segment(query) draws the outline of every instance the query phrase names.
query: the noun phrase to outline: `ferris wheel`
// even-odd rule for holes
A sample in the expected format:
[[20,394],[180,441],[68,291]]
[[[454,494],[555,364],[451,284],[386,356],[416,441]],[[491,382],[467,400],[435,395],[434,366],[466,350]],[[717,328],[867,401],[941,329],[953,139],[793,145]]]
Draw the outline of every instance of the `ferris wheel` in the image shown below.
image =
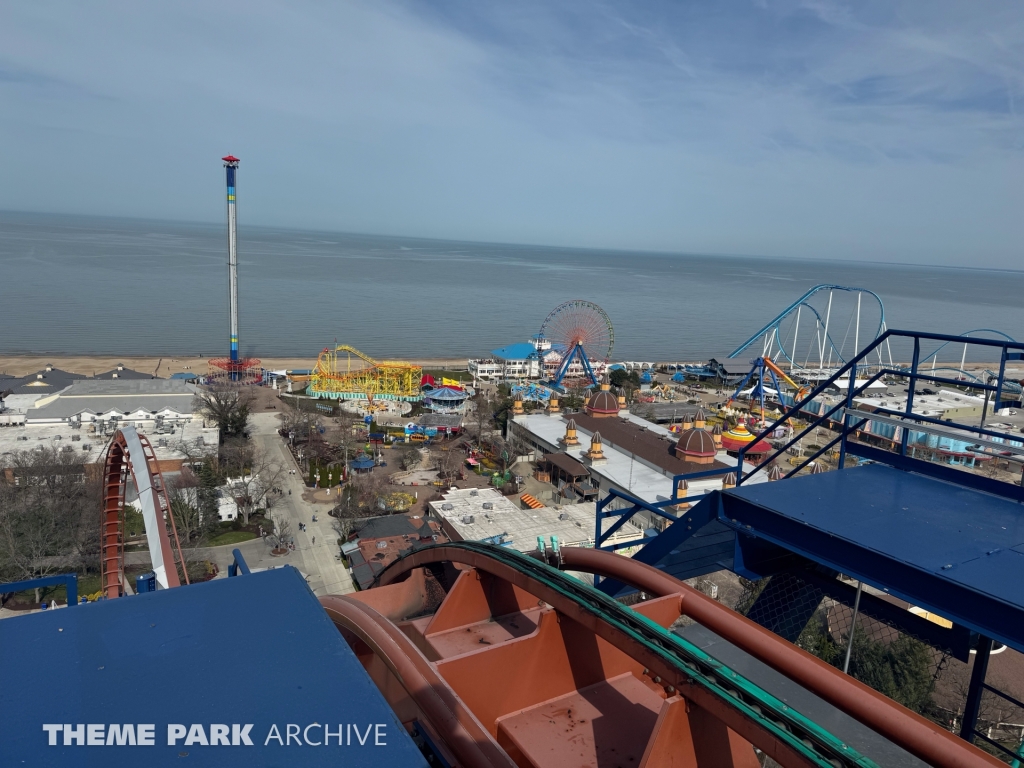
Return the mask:
[[584,300],[571,300],[561,304],[551,311],[543,323],[540,330],[541,335],[550,341],[554,349],[564,355],[572,353],[575,348],[581,347],[589,360],[606,362],[610,360],[614,342],[614,332],[612,324],[606,312],[595,303]]

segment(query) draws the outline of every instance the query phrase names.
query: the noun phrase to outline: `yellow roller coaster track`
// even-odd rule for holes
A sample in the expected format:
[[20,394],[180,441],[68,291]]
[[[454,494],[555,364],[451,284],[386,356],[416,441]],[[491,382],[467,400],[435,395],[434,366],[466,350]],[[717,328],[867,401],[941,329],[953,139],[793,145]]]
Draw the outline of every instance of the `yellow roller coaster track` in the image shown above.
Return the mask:
[[[417,401],[421,399],[420,383],[422,375],[422,367],[400,361],[378,361],[349,345],[337,345],[334,350],[327,348],[320,354],[307,391],[312,396],[335,399],[373,398]],[[362,364],[353,369],[353,358],[357,358]]]

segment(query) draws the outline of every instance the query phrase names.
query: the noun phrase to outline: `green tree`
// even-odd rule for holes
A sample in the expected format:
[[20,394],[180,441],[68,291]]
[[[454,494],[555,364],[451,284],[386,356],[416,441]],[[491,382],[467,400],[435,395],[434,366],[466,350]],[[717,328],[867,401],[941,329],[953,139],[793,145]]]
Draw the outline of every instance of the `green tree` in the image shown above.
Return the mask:
[[934,685],[934,678],[930,669],[932,661],[928,646],[908,635],[901,635],[890,644],[870,639],[859,623],[855,630],[849,671],[851,675],[875,690],[916,712],[922,712],[929,705]]
[[797,646],[832,665],[841,667],[843,650],[833,639],[829,631],[827,614],[819,608],[805,627],[796,641]]
[[621,368],[612,371],[609,375],[609,382],[613,387],[629,389],[639,389],[641,384],[639,373],[635,371],[629,372]]
[[563,407],[572,410],[578,410],[582,408],[586,402],[587,396],[587,389],[583,386],[579,384],[569,388],[564,397],[560,401]]
[[204,518],[219,520],[219,499],[217,489],[222,480],[215,468],[212,461],[208,460],[203,462],[198,473],[199,486],[197,496],[200,511]]

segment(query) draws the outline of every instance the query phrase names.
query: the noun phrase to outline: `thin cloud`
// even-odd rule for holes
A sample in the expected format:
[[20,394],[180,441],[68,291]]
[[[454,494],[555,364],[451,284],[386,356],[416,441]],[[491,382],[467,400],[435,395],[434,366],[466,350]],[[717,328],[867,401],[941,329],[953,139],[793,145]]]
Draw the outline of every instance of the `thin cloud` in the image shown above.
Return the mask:
[[842,2],[838,0],[725,0],[701,3],[409,1],[346,4],[183,0],[173,5],[59,2],[10,6],[0,33],[0,161],[6,170],[0,208],[214,220],[220,218],[218,157],[229,151],[243,158],[240,211],[264,224],[406,235],[662,250],[1008,265],[1016,264],[1024,131],[1016,106],[1024,86],[1024,16],[1015,2]]

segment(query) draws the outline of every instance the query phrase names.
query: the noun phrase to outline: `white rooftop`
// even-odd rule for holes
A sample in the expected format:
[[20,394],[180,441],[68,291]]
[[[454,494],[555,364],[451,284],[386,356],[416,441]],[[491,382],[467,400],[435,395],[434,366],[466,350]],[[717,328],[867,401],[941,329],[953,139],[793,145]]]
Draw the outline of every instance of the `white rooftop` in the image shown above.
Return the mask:
[[[957,390],[940,389],[936,395],[914,394],[913,412],[920,415],[929,416],[940,416],[948,410],[964,408],[982,408],[985,403],[984,398],[973,395]],[[873,407],[882,407],[890,410],[901,411],[906,408],[907,395],[902,392],[897,394],[855,398],[855,402]],[[994,407],[990,401],[989,407],[990,411]]]
[[[447,521],[464,540],[477,541],[503,535],[512,548],[522,552],[536,551],[539,535],[549,542],[551,536],[557,536],[560,544],[568,546],[593,545],[597,504],[592,502],[534,509],[522,509],[519,504],[508,499],[493,488],[481,489],[460,489],[445,493],[442,500],[429,502],[431,515]],[[610,539],[608,543],[638,539],[642,536],[640,530],[628,523]],[[610,527],[616,519],[605,520],[605,527]]]
[[[579,446],[564,446],[557,441],[564,436],[568,417],[554,418],[545,414],[531,414],[515,417],[514,421],[551,446],[550,452],[566,453],[584,464],[592,475],[599,476],[608,482],[601,482],[602,494],[611,483],[648,502],[666,501],[672,498],[672,474],[608,442],[603,443],[604,463],[590,464],[582,456],[589,448],[591,432],[578,425]],[[712,490],[722,489],[722,475],[688,482],[688,498],[699,497]],[[665,427],[645,420],[631,412],[626,418],[651,432],[674,440],[675,436]],[[735,465],[736,459],[721,450],[716,459],[726,464]],[[760,472],[745,482],[750,483],[766,482],[765,472]],[[749,472],[754,467],[747,462],[744,469]]]
[[[39,446],[50,446],[62,449],[69,448],[87,464],[100,463],[109,437],[90,431],[90,424],[74,430],[69,424],[54,424],[0,427],[0,467],[6,466],[12,452],[32,450]],[[203,428],[201,421],[190,421],[176,427],[174,434],[158,434],[153,430],[140,429],[150,440],[158,460],[187,459],[186,451],[181,450],[183,442],[188,445],[188,455],[216,451],[218,443],[218,428]]]

